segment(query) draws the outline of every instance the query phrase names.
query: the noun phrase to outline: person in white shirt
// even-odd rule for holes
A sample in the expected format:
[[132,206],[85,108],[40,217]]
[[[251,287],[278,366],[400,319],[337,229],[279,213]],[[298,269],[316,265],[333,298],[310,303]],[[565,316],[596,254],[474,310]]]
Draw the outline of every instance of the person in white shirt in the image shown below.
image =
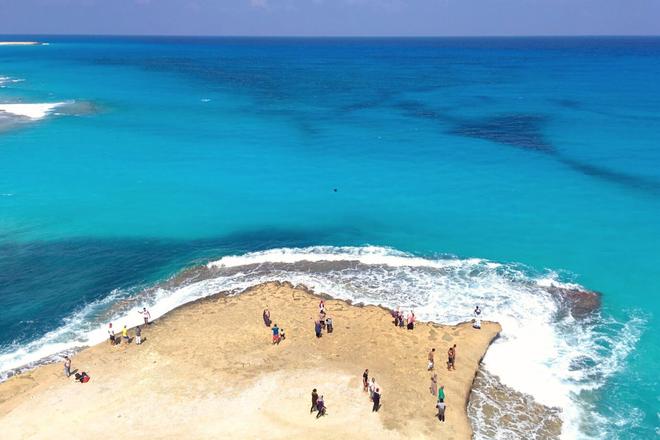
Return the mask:
[[148,325],[151,318],[151,316],[148,310],[144,307],[142,312],[140,312],[142,315],[144,320],[144,324],[147,325]]
[[109,335],[109,340],[111,345],[115,345],[116,341],[115,339],[115,335],[114,331],[112,327],[112,323],[109,323],[108,333]]

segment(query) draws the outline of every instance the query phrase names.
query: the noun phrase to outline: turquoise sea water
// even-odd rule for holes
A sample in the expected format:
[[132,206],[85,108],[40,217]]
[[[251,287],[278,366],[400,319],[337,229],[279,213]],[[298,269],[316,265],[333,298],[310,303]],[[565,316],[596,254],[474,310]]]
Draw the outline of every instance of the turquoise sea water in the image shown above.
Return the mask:
[[[255,250],[305,248],[304,255],[340,255],[346,260],[357,258],[338,246],[378,246],[376,252],[379,267],[409,266],[386,259],[401,252],[431,261],[482,259],[506,265],[496,274],[511,283],[513,266],[527,280],[577,284],[602,293],[602,309],[593,323],[557,321],[553,337],[587,354],[555,362],[552,352],[537,362],[558,378],[556,393],[570,396],[551,403],[552,392],[508,381],[500,358],[485,359],[503,380],[549,404],[568,402],[581,410],[565,420],[567,435],[600,438],[652,438],[658,435],[660,340],[655,331],[660,310],[660,92],[660,38],[367,39],[123,38],[41,37],[49,46],[0,47],[0,102],[67,102],[43,119],[28,122],[5,114],[0,131],[0,370],[7,370],[86,342],[85,335],[121,313],[112,307],[114,298],[135,298],[157,307],[157,297],[148,288],[186,268],[227,256],[250,253],[245,261],[270,261]],[[455,292],[506,315],[501,296],[515,288],[471,270]],[[458,275],[442,273],[406,288],[427,291]],[[416,299],[428,315],[441,320],[452,313]],[[372,283],[394,286],[399,282],[366,270]],[[516,319],[534,319],[535,302]],[[317,274],[314,280],[331,291],[329,278]],[[368,288],[356,281],[351,294],[366,294]],[[369,291],[373,302],[386,294]],[[335,246],[321,252],[314,245]]]

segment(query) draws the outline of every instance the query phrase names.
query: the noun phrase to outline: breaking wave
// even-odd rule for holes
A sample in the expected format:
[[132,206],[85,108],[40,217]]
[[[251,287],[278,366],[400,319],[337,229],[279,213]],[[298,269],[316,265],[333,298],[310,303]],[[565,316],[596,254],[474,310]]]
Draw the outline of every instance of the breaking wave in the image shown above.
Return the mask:
[[[585,416],[587,406],[580,399],[580,392],[602,387],[608,378],[623,367],[626,357],[635,346],[645,324],[642,317],[633,317],[624,323],[602,315],[597,295],[573,283],[565,282],[556,272],[538,272],[519,264],[503,264],[480,259],[462,259],[444,256],[426,258],[383,247],[341,247],[319,246],[304,248],[284,248],[224,257],[204,265],[185,270],[168,280],[148,288],[112,292],[102,300],[88,304],[66,319],[61,327],[28,344],[0,347],[0,380],[22,369],[31,367],[57,354],[104,341],[106,324],[134,326],[140,323],[139,308],[148,306],[154,319],[182,304],[223,291],[235,294],[255,284],[276,280],[302,284],[317,292],[352,301],[414,310],[421,319],[444,323],[456,323],[470,319],[474,305],[480,305],[484,319],[501,322],[503,331],[489,349],[483,363],[484,380],[480,392],[485,390],[494,380],[526,397],[512,400],[518,406],[528,398],[539,404],[552,408],[551,412],[561,419],[561,430],[563,438],[587,438],[586,432],[592,432],[602,424]],[[470,416],[475,423],[475,438],[492,438],[495,431],[498,438],[516,438],[516,432],[529,435],[528,430],[503,426],[497,414],[506,414],[515,421],[514,406],[505,411],[486,405],[470,405]]]

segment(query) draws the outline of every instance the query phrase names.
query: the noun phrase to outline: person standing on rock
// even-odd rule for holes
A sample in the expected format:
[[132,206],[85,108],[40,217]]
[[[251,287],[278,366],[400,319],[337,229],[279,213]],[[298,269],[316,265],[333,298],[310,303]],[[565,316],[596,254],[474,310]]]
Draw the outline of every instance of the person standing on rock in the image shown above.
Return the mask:
[[319,320],[318,320],[316,321],[315,322],[315,334],[317,338],[320,338],[322,335],[322,331],[321,324]]
[[369,371],[370,370],[366,369],[365,370],[362,377],[363,377],[363,391],[368,391],[369,384],[368,377]]
[[380,406],[381,393],[379,388],[376,388],[374,392],[372,397],[373,403],[372,412],[376,412],[379,410]]
[[136,345],[140,345],[142,343],[141,332],[141,326],[138,325],[135,330]]
[[435,372],[432,377],[431,375],[431,384],[429,388],[431,393],[435,398],[438,392],[437,383],[437,375]]
[[444,401],[445,397],[444,385],[441,385],[438,391],[438,393],[437,400],[440,401],[440,400]]
[[129,343],[130,341],[130,339],[128,335],[128,330],[126,325],[124,324],[123,328],[122,329],[122,336],[126,343]]
[[146,325],[148,325],[151,318],[150,312],[144,307],[142,312],[141,313],[143,317],[145,326]]
[[317,410],[317,405],[318,397],[317,389],[313,389],[311,396],[312,404],[312,405],[310,409],[310,415],[313,411]]
[[326,325],[326,329],[327,333],[332,333],[333,331],[333,322],[332,317],[328,316],[325,321]]
[[373,395],[375,391],[376,387],[376,382],[374,377],[372,377],[368,388],[370,401],[371,400],[373,400]]
[[316,418],[323,417],[326,413],[326,408],[323,395],[321,395],[317,401],[316,408],[317,406],[317,413]]
[[428,355],[428,366],[427,370],[429,371],[433,370],[434,366],[434,358],[435,348],[432,348]]
[[275,344],[279,344],[280,340],[279,328],[278,328],[277,324],[274,324],[271,330],[272,330],[272,343]]
[[71,373],[71,360],[68,356],[64,356],[65,361],[64,362],[64,371],[67,378],[70,377]]
[[415,315],[413,311],[410,311],[410,312],[407,319],[407,328],[408,330],[412,330],[414,329],[415,319]]
[[267,306],[264,310],[262,315],[264,323],[267,327],[270,327],[271,323],[270,316],[270,312]]
[[445,404],[443,399],[439,399],[436,405],[437,410],[438,408],[438,412],[437,416],[440,422],[445,422],[445,418],[446,404]]
[[112,323],[109,323],[108,331],[110,344],[113,345],[117,344],[116,343],[115,335],[114,330],[112,326]]
[[448,370],[455,370],[455,362],[456,352],[455,347],[456,349],[456,344],[454,344],[454,346],[449,348],[448,353],[448,362],[447,364]]

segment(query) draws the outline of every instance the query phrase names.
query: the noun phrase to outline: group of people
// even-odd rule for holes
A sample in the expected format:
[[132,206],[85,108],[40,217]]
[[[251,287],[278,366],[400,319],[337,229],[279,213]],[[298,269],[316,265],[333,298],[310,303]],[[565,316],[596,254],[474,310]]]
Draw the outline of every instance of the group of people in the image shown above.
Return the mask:
[[[457,345],[455,344],[448,349],[448,355],[447,370],[455,370],[455,365]],[[427,370],[430,371],[434,369],[435,365],[434,359],[435,353],[435,348],[432,348],[429,352],[427,357],[428,363]]]
[[[321,300],[319,304],[319,313],[318,318],[314,322],[315,334],[317,338],[322,337],[324,331],[328,333],[333,333],[334,329],[333,320],[327,313],[324,300]],[[270,310],[267,306],[262,313],[262,318],[265,326],[270,328],[272,332],[272,344],[278,344],[285,339],[285,334],[283,329],[272,323]]]
[[[365,368],[362,379],[364,392],[369,392],[369,398],[372,403],[372,412],[376,412],[381,408],[382,390],[373,377],[369,378],[369,370]],[[430,392],[436,399],[437,417],[441,422],[445,422],[445,414],[447,406],[445,402],[445,391],[443,385],[438,386],[438,375],[434,372],[431,378]],[[325,303],[322,299],[319,304],[319,317],[315,322],[315,333],[317,338],[321,337],[324,330],[331,334],[333,330],[332,319],[327,314]],[[404,313],[399,310],[392,312],[395,326],[400,327],[406,326],[410,330],[414,329],[416,318],[412,309],[404,319]],[[327,410],[323,396],[319,396],[316,388],[312,390],[312,402],[310,413],[317,412],[316,418],[324,416]],[[448,371],[455,370],[456,354],[457,345],[453,344],[448,350],[447,367]],[[273,344],[278,344],[284,337],[284,331],[275,324],[272,326]],[[435,369],[435,348],[431,348],[428,354],[428,372]],[[270,311],[266,308],[263,312],[263,321],[266,326],[271,327]],[[479,318],[481,311],[477,305],[474,312],[475,317],[474,328],[480,328],[480,322]]]
[[399,308],[391,313],[394,319],[394,326],[403,328],[405,326],[409,330],[413,330],[416,321],[416,317],[412,309],[404,319],[404,314]]
[[[109,323],[108,329],[109,341],[111,345],[115,345],[119,343],[122,338],[126,343],[130,343],[131,339],[129,336],[128,331],[126,323],[121,330],[121,336],[115,334],[112,323]],[[143,318],[145,326],[149,325],[151,317],[150,312],[144,307],[142,311],[138,311]],[[142,343],[142,326],[138,325],[135,329],[135,341],[138,346]]]
[[[438,411],[437,415],[436,415],[441,422],[445,422],[445,416],[446,408],[444,387],[442,384],[438,389],[438,378],[435,372],[431,377],[431,384],[429,388],[432,395],[437,398],[436,403],[436,408]],[[448,355],[447,370],[455,370],[456,350],[456,343],[448,349]],[[435,366],[434,358],[435,354],[435,348],[432,348],[428,354],[428,365],[427,370],[432,371]]]
[[376,412],[380,409],[381,403],[382,392],[381,388],[377,383],[374,376],[369,381],[369,370],[365,369],[363,376],[363,391],[367,392],[368,390],[370,401],[373,403],[372,408],[372,412]]
[[[127,344],[131,340],[129,336],[127,327],[125,323],[119,335],[115,334],[114,328],[112,323],[109,323],[107,332],[108,332],[110,344],[114,346],[120,342],[122,337]],[[66,377],[69,378],[73,373],[76,380],[82,383],[87,383],[90,379],[89,375],[84,371],[79,373],[75,371],[71,372],[71,360],[68,356],[64,356],[64,372]],[[144,307],[142,311],[138,311],[143,318],[144,325],[148,325],[151,318],[150,312]],[[142,344],[142,328],[139,324],[135,329],[135,340],[137,345]]]
[[334,329],[333,325],[333,321],[331,317],[327,315],[324,300],[321,300],[319,304],[319,315],[318,319],[314,322],[315,328],[315,334],[317,338],[321,337],[324,330],[328,333],[332,333]]
[[69,356],[64,356],[64,369],[65,375],[68,379],[72,375],[74,375],[76,381],[83,383],[87,383],[90,379],[90,377],[85,371],[78,373],[77,370],[71,371],[71,360]]
[[436,407],[438,410],[437,416],[441,422],[445,422],[445,415],[446,405],[444,401],[445,397],[444,387],[442,384],[438,389],[438,380],[437,375],[435,372],[431,377],[431,384],[429,388],[431,393],[436,398]]
[[317,389],[313,389],[311,396],[312,404],[310,410],[310,415],[315,411],[317,412],[316,419],[326,415],[327,409],[325,405],[324,399],[323,395],[319,396]]
[[271,316],[268,307],[266,307],[262,314],[263,321],[265,326],[270,328],[272,335],[272,344],[277,345],[286,338],[286,335],[284,329],[279,327],[275,322],[271,327],[272,320],[271,322]]

